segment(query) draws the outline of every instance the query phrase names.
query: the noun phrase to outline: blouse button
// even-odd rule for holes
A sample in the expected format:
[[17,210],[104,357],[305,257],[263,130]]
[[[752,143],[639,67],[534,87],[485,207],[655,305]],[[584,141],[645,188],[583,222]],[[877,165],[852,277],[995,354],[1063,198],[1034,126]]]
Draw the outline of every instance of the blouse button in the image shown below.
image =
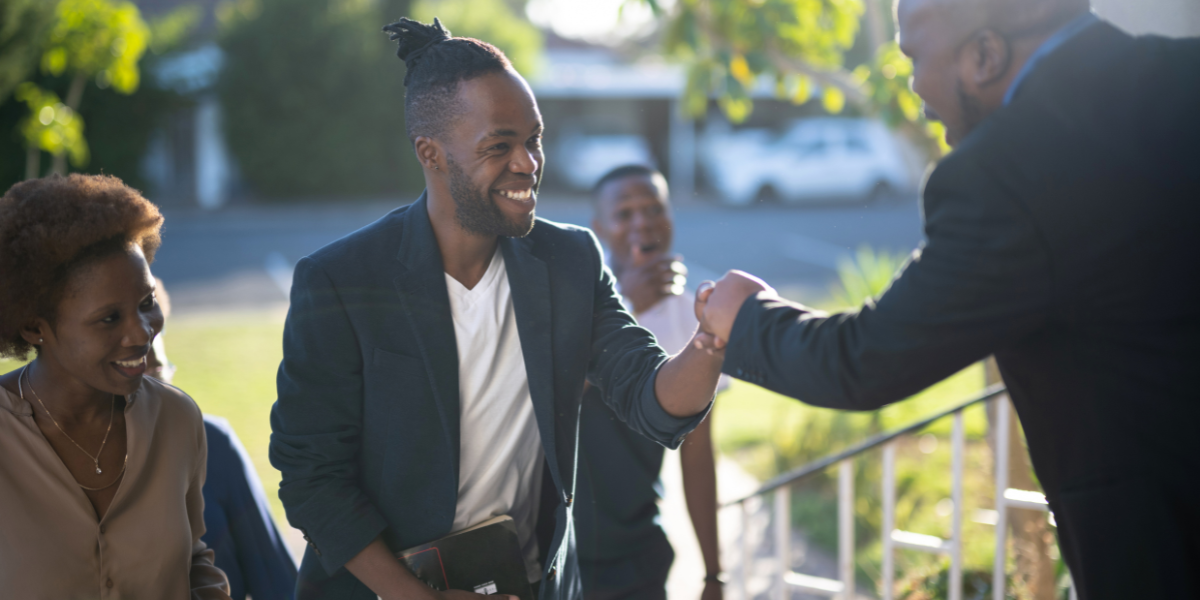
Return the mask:
[[104,534],[106,533],[106,529],[105,526],[101,525],[99,528],[99,532],[100,534]]
[[106,587],[110,589],[114,587],[114,583],[110,577],[106,582]]

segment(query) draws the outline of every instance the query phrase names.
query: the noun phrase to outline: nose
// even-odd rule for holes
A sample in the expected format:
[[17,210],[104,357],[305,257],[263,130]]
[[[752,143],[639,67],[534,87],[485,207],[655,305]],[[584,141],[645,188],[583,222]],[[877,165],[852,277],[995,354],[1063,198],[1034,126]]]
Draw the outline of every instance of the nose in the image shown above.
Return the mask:
[[123,341],[125,346],[131,347],[148,346],[163,327],[163,317],[161,312],[156,306],[154,310],[138,314],[138,318],[130,320],[131,326],[127,332]]
[[533,175],[538,172],[541,160],[541,154],[524,146],[517,150],[513,160],[510,163],[510,170],[515,173],[529,175]]

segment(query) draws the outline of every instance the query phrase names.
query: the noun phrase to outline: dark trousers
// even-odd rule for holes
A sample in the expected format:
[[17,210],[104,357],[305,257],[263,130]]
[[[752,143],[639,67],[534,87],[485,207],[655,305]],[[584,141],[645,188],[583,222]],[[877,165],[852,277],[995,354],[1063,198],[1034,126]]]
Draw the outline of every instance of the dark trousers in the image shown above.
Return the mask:
[[584,592],[584,600],[666,600],[665,584],[674,558],[674,552],[664,536],[656,536],[631,556],[611,561],[580,561]]

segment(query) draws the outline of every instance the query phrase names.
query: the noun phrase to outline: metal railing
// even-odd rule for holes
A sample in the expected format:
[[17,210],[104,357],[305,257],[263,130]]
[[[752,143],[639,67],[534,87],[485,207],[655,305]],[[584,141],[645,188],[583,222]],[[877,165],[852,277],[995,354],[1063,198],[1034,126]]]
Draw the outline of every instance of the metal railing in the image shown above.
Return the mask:
[[[973,398],[901,428],[874,436],[842,451],[817,460],[771,479],[752,494],[725,504],[721,508],[740,507],[742,521],[740,582],[741,600],[750,600],[749,583],[753,552],[749,534],[751,518],[750,501],[773,492],[775,550],[778,566],[771,600],[787,600],[793,590],[845,600],[855,600],[854,527],[854,458],[874,449],[882,447],[882,600],[893,600],[895,571],[894,552],[898,548],[950,555],[949,600],[961,600],[963,588],[962,539],[963,500],[963,473],[965,438],[963,410],[986,401],[996,401],[995,481],[997,490],[1005,490],[996,494],[996,548],[993,577],[993,600],[1004,600],[1006,581],[1006,510],[1010,508],[1049,511],[1045,496],[1037,492],[1008,488],[1009,401],[1003,385],[995,385]],[[951,537],[947,539],[895,529],[895,443],[900,437],[915,433],[946,417],[953,417],[951,439],[952,513]],[[825,469],[838,465],[838,580],[797,573],[791,569],[791,543],[790,486]],[[1075,600],[1075,591],[1072,585],[1071,598]]]

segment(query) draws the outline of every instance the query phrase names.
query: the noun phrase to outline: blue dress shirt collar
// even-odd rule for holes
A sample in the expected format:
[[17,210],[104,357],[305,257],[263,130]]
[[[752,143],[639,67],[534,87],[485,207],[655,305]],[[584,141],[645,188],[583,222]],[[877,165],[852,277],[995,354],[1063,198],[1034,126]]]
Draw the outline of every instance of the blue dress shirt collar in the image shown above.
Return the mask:
[[1089,11],[1067,23],[1042,43],[1025,64],[1010,85],[1004,98],[1004,105],[1007,106],[1012,100],[1023,81],[1030,75],[1040,61],[1048,56],[1068,41],[1091,26],[1099,22],[1099,18],[1093,13]]

